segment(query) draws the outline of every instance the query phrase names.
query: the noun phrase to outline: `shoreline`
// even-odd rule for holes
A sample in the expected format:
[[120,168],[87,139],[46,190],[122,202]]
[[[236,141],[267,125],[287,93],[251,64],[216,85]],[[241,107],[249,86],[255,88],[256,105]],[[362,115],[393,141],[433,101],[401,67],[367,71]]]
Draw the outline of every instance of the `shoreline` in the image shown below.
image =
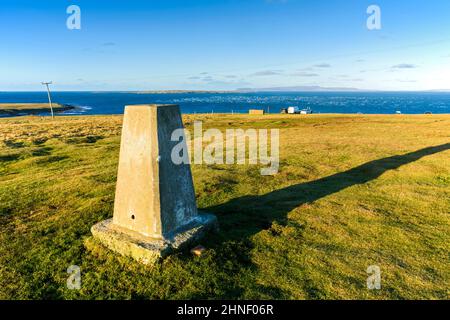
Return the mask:
[[[220,116],[250,117],[255,119],[268,118],[297,119],[304,119],[311,118],[336,116],[347,117],[401,117],[403,116],[408,117],[429,116],[427,117],[440,116],[450,116],[450,113],[434,113],[430,114],[424,113],[417,113],[411,114],[405,113],[399,114],[365,113],[327,113],[299,114],[268,113],[261,115],[253,115],[246,113],[225,113],[182,113],[182,116],[198,116],[200,117],[207,116],[211,117]],[[106,114],[64,114],[62,110],[57,113],[55,110],[55,117],[62,118],[72,118],[95,117],[122,117],[124,113]],[[5,119],[17,119],[30,118],[35,119],[36,117],[47,118],[52,118],[49,114],[42,115],[36,114],[10,115],[3,115],[0,111],[0,120]],[[73,107],[65,111],[76,109],[76,107]]]

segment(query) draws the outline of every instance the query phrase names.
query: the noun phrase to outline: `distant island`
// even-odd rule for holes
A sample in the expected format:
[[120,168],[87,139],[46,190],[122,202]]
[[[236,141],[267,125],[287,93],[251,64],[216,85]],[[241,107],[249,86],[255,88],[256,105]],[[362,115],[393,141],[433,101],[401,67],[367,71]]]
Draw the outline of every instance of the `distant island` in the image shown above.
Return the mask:
[[[0,103],[0,116],[4,115],[5,116],[12,116],[25,115],[38,114],[51,111],[48,103]],[[63,112],[76,108],[70,105],[54,103],[52,106],[55,113]]]
[[147,90],[143,91],[132,91],[126,92],[124,93],[143,94],[203,94],[201,93],[210,94],[216,94],[231,93],[235,93],[238,91],[234,91],[208,90]]
[[337,87],[332,87],[310,86],[290,86],[286,87],[279,87],[257,88],[242,88],[235,90],[238,92],[348,92],[363,91],[357,88]]
[[363,89],[348,87],[333,87],[311,86],[286,86],[284,87],[277,87],[255,88],[240,88],[233,90],[154,90],[132,91],[126,91],[122,93],[143,94],[204,94],[245,93],[274,92],[410,92],[449,93],[450,89],[429,90],[415,91],[390,91]]
[[245,93],[268,92],[350,92],[363,91],[357,88],[335,87],[307,86],[292,86],[290,87],[279,87],[257,88],[241,88],[233,90],[155,90],[133,91],[126,92],[124,93],[143,94],[213,94],[236,93]]

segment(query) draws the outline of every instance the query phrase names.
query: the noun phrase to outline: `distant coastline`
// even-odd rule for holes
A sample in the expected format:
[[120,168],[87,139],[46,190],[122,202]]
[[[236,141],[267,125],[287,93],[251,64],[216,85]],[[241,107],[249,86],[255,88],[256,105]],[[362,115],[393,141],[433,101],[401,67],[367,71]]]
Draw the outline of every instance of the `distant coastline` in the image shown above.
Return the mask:
[[359,92],[364,91],[357,88],[333,87],[309,86],[296,86],[292,87],[279,87],[257,88],[240,88],[233,90],[179,90],[175,89],[163,90],[155,90],[129,91],[123,93],[146,94],[219,94],[248,93],[271,92]]
[[[33,115],[39,114],[46,113],[50,112],[50,108],[48,103],[0,103],[0,116],[8,116]],[[71,110],[76,108],[71,105],[65,104],[53,103],[52,107],[55,113],[65,112]]]
[[[316,93],[314,92],[321,93],[344,93],[348,92],[361,93],[440,93],[450,93],[450,89],[411,90],[388,90],[368,89],[364,89],[348,87],[332,87],[310,86],[293,86],[291,87],[274,87],[252,88],[241,88],[229,90],[206,90],[184,89],[172,89],[150,90],[103,90],[99,91],[95,90],[57,90],[53,92],[68,93],[80,93],[103,94],[113,93],[130,94],[229,94],[252,93]],[[41,93],[46,91],[10,91],[0,90],[0,94],[23,93]]]
[[333,87],[311,86],[293,86],[289,87],[278,87],[256,88],[240,88],[233,90],[178,90],[174,89],[162,90],[147,90],[125,91],[121,91],[122,93],[143,94],[225,94],[248,93],[268,93],[287,92],[296,93],[325,92],[343,92],[341,93],[350,92],[348,93],[357,92],[401,92],[406,93],[410,92],[437,93],[450,93],[450,89],[429,90],[417,91],[391,91],[377,90],[363,89],[348,87]]
[[204,94],[216,94],[233,93],[237,93],[237,91],[230,91],[210,90],[212,91],[206,90],[147,90],[143,91],[127,91],[123,93],[142,94]]

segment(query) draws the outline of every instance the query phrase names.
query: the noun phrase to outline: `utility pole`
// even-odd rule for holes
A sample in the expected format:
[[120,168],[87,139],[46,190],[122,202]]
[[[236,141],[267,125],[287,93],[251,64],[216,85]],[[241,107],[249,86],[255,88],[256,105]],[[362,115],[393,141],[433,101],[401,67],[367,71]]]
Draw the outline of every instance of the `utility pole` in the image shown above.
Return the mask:
[[49,88],[49,84],[52,84],[52,82],[42,82],[42,84],[46,86],[48,95],[49,102],[51,113],[52,119],[54,119],[54,114],[52,104],[50,92]]

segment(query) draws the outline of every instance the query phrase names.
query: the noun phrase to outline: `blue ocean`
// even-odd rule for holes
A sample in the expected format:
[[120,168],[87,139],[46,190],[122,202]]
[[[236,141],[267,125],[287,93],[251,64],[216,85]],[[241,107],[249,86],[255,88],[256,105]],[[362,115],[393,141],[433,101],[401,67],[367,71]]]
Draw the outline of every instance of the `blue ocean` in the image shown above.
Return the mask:
[[[392,114],[399,112],[406,114],[441,113],[450,113],[450,93],[398,92],[269,92],[247,93],[172,93],[156,94],[121,92],[52,92],[52,100],[57,103],[68,104],[77,107],[59,115],[123,114],[125,105],[140,104],[179,104],[183,113],[247,113],[249,109],[263,109],[271,113],[279,113],[281,108],[285,108],[289,106],[297,106],[301,109],[310,107],[314,113],[335,113]],[[0,92],[0,103],[6,103],[47,102],[47,92]]]

